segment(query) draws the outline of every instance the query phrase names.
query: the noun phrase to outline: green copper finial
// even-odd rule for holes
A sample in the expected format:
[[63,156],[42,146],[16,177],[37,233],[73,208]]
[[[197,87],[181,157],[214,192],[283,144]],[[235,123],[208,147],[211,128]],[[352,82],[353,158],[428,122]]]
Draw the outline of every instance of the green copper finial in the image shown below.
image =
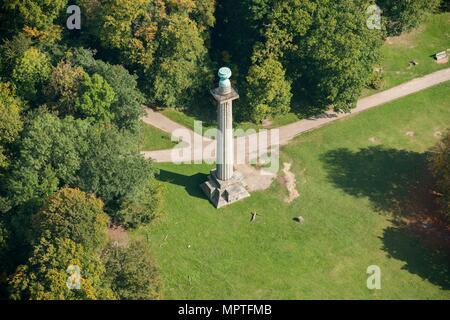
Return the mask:
[[219,69],[218,74],[218,75],[220,79],[219,83],[219,87],[221,94],[227,94],[231,92],[231,83],[229,79],[230,78],[232,74],[231,70],[227,67],[223,67]]

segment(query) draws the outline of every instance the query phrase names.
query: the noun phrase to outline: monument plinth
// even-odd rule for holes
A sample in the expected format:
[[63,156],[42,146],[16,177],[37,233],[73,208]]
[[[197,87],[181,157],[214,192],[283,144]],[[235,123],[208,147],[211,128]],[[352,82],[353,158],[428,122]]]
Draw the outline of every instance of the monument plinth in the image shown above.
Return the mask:
[[217,102],[217,119],[218,127],[216,141],[217,141],[216,156],[216,169],[211,171],[207,181],[201,185],[201,187],[215,207],[219,208],[250,196],[245,187],[242,175],[238,172],[234,172],[234,151],[232,107],[232,101],[239,98],[238,93],[232,88],[230,80],[231,72],[230,68],[220,68],[218,74],[220,79],[218,88],[211,90],[211,93]]

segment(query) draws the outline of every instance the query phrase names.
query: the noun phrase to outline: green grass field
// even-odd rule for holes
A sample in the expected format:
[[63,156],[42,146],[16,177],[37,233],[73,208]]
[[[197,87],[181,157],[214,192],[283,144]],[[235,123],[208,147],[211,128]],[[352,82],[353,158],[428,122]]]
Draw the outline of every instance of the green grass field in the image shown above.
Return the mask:
[[154,150],[167,149],[172,147],[176,145],[176,143],[171,141],[170,135],[150,125],[143,123],[141,127],[139,132],[140,150],[145,151],[150,151]]
[[[161,269],[164,297],[170,299],[329,299],[334,298],[357,299],[450,299],[450,260],[448,252],[428,248],[417,236],[395,221],[394,216],[404,213],[403,202],[410,198],[409,187],[415,185],[424,171],[425,161],[424,151],[437,142],[436,132],[444,130],[450,123],[450,83],[438,86],[300,136],[281,152],[281,162],[292,162],[300,197],[290,204],[284,202],[287,191],[284,185],[277,179],[268,191],[252,193],[250,198],[219,210],[214,209],[201,192],[199,184],[204,181],[211,167],[207,165],[184,165],[160,164],[160,178],[166,188],[165,219],[155,224],[135,232],[147,238],[150,249]],[[366,286],[368,265],[378,265],[382,271],[381,290],[369,291]],[[292,219],[300,214],[305,218],[305,224],[299,226]],[[251,210],[260,215],[254,223],[249,222]],[[414,132],[414,136],[407,136],[405,132]]]
[[[442,13],[433,15],[420,27],[410,33],[397,37],[388,39],[382,47],[382,62],[384,73],[384,87],[378,91],[385,90],[417,77],[419,77],[450,66],[449,64],[437,64],[432,56],[437,52],[442,51],[450,48],[450,13]],[[197,117],[172,109],[168,109],[163,111],[166,116],[179,123],[189,128],[193,129],[194,121]],[[276,127],[288,124],[300,120],[302,115],[292,112],[285,115],[279,116],[274,118],[270,127]],[[257,125],[249,123],[234,124],[238,128],[246,129],[261,127]],[[204,121],[204,128],[214,127],[215,123],[215,119],[211,118],[210,120],[198,119]],[[378,90],[364,90],[363,97],[374,93]],[[419,64],[413,68],[409,64],[411,60],[416,60]]]
[[[445,64],[437,64],[434,58],[434,54],[438,52],[450,49],[450,13],[443,13],[431,16],[427,22],[417,29],[409,33],[394,38],[388,39],[382,48],[385,86],[383,89],[389,88],[400,84],[414,78],[422,76],[441,69],[450,67],[449,63]],[[418,66],[409,66],[412,59],[418,62]]]

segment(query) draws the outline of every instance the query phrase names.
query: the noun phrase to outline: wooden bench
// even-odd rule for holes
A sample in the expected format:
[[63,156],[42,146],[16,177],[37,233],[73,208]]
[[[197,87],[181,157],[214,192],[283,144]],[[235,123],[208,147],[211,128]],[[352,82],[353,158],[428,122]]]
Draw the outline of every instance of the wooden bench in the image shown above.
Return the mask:
[[449,59],[448,55],[446,51],[443,51],[435,54],[435,58],[437,63],[447,63]]

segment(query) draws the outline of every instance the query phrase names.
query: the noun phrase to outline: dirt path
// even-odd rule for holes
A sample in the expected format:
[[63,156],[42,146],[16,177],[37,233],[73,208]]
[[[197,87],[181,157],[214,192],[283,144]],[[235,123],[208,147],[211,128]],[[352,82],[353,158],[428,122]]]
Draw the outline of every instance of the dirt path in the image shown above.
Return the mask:
[[[351,113],[347,114],[329,112],[322,115],[302,120],[277,128],[279,131],[279,141],[280,145],[284,145],[300,134],[312,130],[339,119],[345,118],[364,111],[403,97],[423,90],[450,80],[450,67],[419,78],[417,78],[387,90],[359,100],[356,107]],[[167,118],[161,114],[148,109],[144,121],[160,129],[170,133],[177,129],[183,128],[190,131],[193,136],[197,136],[198,141],[201,141],[200,145],[204,148],[208,147],[212,152],[203,156],[204,161],[211,160],[215,158],[214,145],[214,141],[200,137],[190,130]],[[164,150],[142,152],[146,158],[151,158],[157,162],[172,162],[172,149]],[[182,149],[183,152],[193,154],[201,152],[201,150],[194,150],[190,145]],[[248,139],[256,138],[257,134],[248,136]]]
[[[205,138],[197,134],[193,131],[170,119],[165,116],[161,113],[154,110],[148,107],[144,107],[145,114],[143,118],[142,117],[143,122],[153,126],[167,133],[171,134],[177,130],[183,130],[189,133],[190,137],[184,140],[190,140],[184,142],[188,142],[195,137],[207,141],[211,141],[211,139]],[[185,136],[181,138],[186,138]]]

